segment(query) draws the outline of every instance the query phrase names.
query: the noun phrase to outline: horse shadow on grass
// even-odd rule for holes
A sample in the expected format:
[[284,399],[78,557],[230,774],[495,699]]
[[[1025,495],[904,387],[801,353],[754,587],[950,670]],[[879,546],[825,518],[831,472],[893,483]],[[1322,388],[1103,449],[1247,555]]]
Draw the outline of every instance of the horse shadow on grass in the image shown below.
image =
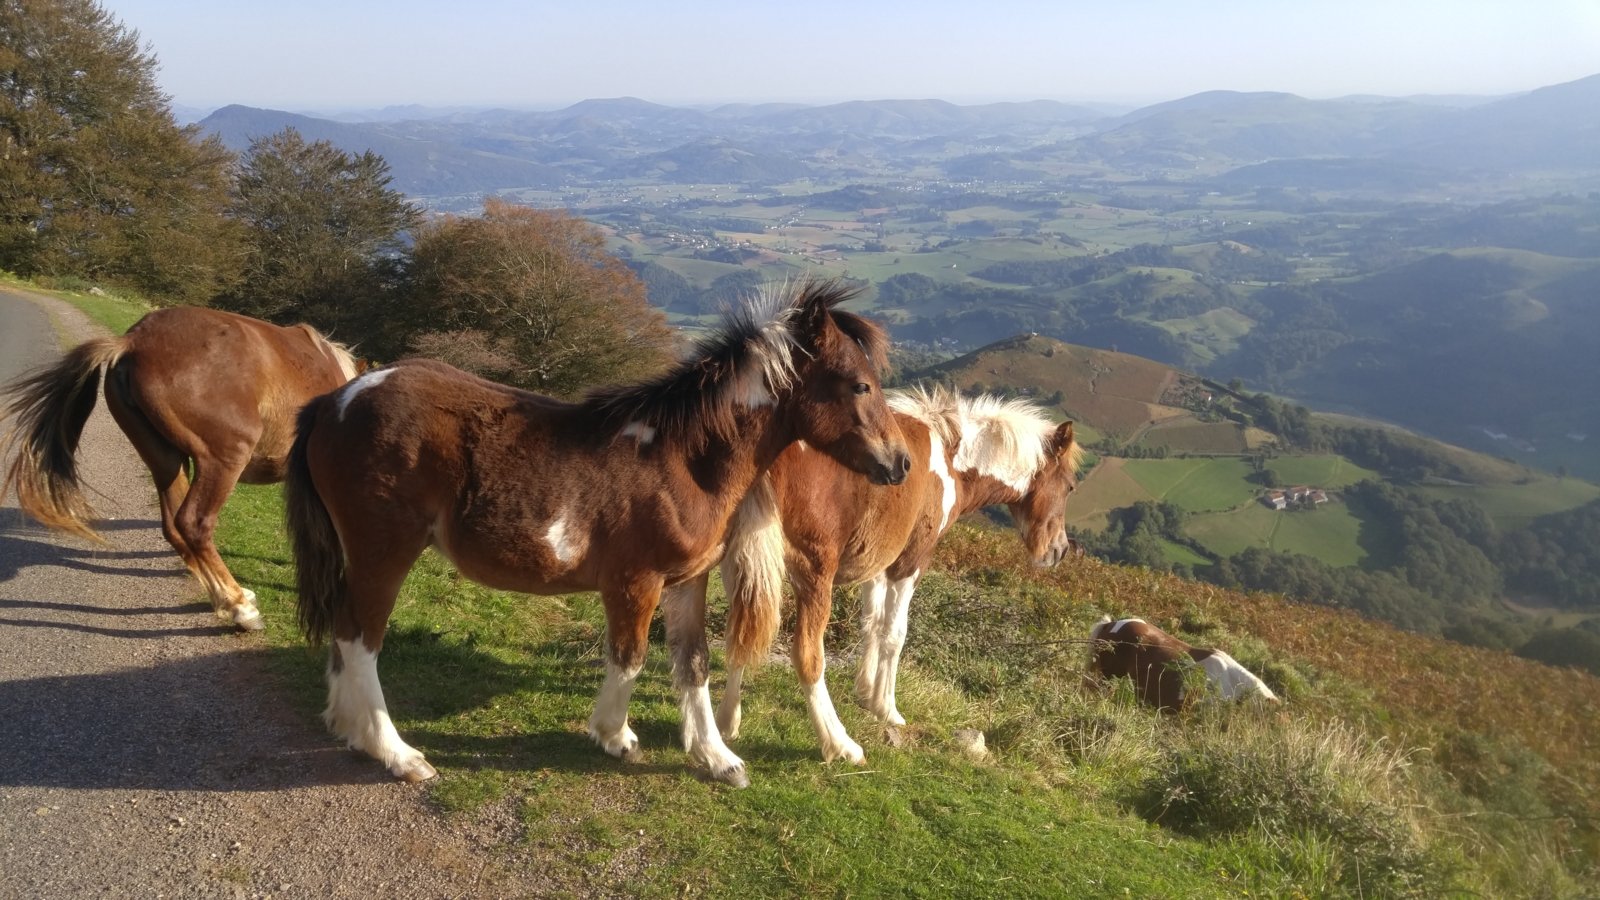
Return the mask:
[[[264,648],[260,646],[171,660],[113,672],[14,679],[0,683],[0,787],[217,791],[267,791],[326,785],[387,783],[393,779],[376,760],[345,748],[321,723],[324,655],[304,647]],[[676,710],[633,720],[645,746],[645,763],[627,763],[606,756],[565,712],[581,707],[585,719],[602,676],[597,669],[571,657],[549,664],[513,665],[463,643],[440,640],[430,633],[398,631],[388,636],[380,668],[389,705],[403,736],[445,768],[552,769],[577,772],[676,773],[686,764],[678,747]],[[492,720],[496,701],[535,691],[534,714],[521,724],[454,727],[458,719]],[[392,648],[398,665],[385,667]],[[495,733],[472,734],[480,726]]]

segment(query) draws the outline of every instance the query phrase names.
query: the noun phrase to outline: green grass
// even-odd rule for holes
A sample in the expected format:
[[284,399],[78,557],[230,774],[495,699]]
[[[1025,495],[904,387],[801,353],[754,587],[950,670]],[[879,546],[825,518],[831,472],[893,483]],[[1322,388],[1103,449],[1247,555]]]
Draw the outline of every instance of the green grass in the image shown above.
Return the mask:
[[[1077,691],[1080,647],[1054,648],[1048,637],[1081,633],[1099,611],[1093,598],[1071,601],[997,570],[971,581],[930,572],[919,589],[911,655],[902,668],[900,706],[912,722],[892,747],[881,728],[850,702],[849,665],[833,665],[829,677],[844,723],[869,753],[865,768],[823,764],[792,673],[780,664],[759,669],[747,683],[744,732],[734,746],[750,768],[753,786],[741,792],[705,781],[676,744],[680,720],[658,635],[630,712],[646,758],[628,765],[601,754],[583,733],[599,682],[603,616],[593,594],[537,598],[486,590],[463,580],[431,553],[416,566],[398,600],[379,668],[396,727],[441,770],[427,791],[443,815],[469,818],[493,810],[519,818],[526,830],[508,854],[571,894],[809,896],[1222,897],[1247,893],[1320,895],[1338,887],[1352,860],[1335,838],[1237,830],[1217,834],[1163,828],[1144,797],[1161,776],[1162,757],[1254,717],[1248,708],[1180,728],[1130,704],[1125,691],[1109,696]],[[219,543],[238,577],[260,594],[276,674],[312,723],[323,692],[321,654],[309,651],[295,632],[291,567],[282,532],[277,488],[241,486],[223,513]],[[983,729],[993,753],[975,762],[954,748],[949,735],[964,726]],[[841,590],[839,622],[851,623],[850,594]],[[1230,644],[1257,666],[1266,658],[1237,641]],[[848,648],[849,624],[836,629],[835,650]]]
[[1600,498],[1600,486],[1582,479],[1541,477],[1521,484],[1497,484],[1461,486],[1427,485],[1416,489],[1435,499],[1465,499],[1482,507],[1502,530],[1513,530],[1525,527],[1540,516],[1568,510]]
[[1125,466],[1128,474],[1156,498],[1192,512],[1199,512],[1230,509],[1250,501],[1260,490],[1245,479],[1251,472],[1249,464],[1241,458],[1226,457],[1209,459],[1128,460]]
[[140,301],[111,295],[99,296],[90,294],[85,290],[64,290],[45,287],[0,272],[0,282],[21,290],[57,297],[70,303],[115,334],[121,334],[151,310],[149,305]]
[[1344,503],[1331,502],[1309,511],[1276,511],[1256,502],[1237,510],[1193,516],[1185,522],[1185,532],[1211,551],[1225,558],[1252,546],[1308,555],[1336,566],[1360,565],[1368,556],[1360,541],[1364,524]]
[[1360,481],[1379,478],[1378,473],[1357,465],[1337,454],[1277,457],[1268,461],[1267,468],[1274,472],[1283,485],[1305,485],[1327,489],[1343,488]]

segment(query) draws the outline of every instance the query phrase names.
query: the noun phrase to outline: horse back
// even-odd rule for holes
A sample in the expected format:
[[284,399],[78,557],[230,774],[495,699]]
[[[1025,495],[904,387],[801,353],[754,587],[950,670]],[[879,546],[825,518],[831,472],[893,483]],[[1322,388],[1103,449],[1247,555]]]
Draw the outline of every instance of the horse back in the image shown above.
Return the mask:
[[618,570],[616,554],[627,555],[633,568],[668,570],[655,556],[693,542],[716,543],[722,536],[677,520],[664,495],[674,472],[651,452],[581,406],[489,382],[435,361],[409,360],[368,372],[320,403],[307,440],[307,455],[314,482],[344,536],[360,531],[370,544],[402,546],[419,542],[435,546],[469,578],[493,587],[537,594],[595,589],[603,572]]
[[310,328],[281,326],[229,312],[199,307],[173,307],[148,313],[126,333],[126,348],[113,373],[114,385],[164,437],[189,456],[197,457],[247,443],[253,451],[242,481],[274,481],[282,478],[282,464],[292,443],[294,414],[309,400],[344,383],[344,371],[330,347]]

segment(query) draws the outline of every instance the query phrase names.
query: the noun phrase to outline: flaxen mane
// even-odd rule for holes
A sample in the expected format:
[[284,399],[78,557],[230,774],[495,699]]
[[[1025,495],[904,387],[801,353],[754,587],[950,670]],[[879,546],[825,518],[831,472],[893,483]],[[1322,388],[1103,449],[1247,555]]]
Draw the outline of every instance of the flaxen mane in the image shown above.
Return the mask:
[[[935,431],[946,444],[958,446],[954,467],[959,471],[968,471],[991,477],[1025,492],[1032,477],[1045,463],[1056,425],[1040,407],[1027,401],[1003,398],[987,394],[971,398],[959,396],[945,387],[937,385],[931,388],[919,387],[890,394],[890,408],[921,420]],[[1071,471],[1077,471],[1081,460],[1082,448],[1074,441],[1068,460]]]

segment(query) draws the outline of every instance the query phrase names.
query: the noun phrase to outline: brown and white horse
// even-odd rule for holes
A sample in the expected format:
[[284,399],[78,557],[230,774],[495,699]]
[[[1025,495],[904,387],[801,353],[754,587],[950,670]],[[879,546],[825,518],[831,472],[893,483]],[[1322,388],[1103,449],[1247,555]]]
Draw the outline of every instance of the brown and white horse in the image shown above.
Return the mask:
[[[81,492],[75,456],[82,430],[94,406],[103,380],[106,405],[151,472],[159,495],[163,534],[206,589],[218,616],[248,630],[263,627],[253,592],[238,585],[212,543],[218,515],[237,482],[270,483],[282,480],[293,436],[294,416],[307,401],[355,378],[358,366],[347,350],[305,325],[282,327],[233,313],[194,307],[178,307],[149,312],[123,336],[95,339],[77,346],[57,363],[20,378],[4,389],[5,413],[14,423],[0,445],[0,460],[15,453],[0,487],[0,495],[15,489],[22,511],[46,526],[99,540],[89,522],[95,515]],[[192,459],[193,479],[185,472]]]
[[[434,546],[470,579],[492,587],[541,594],[599,589],[607,618],[607,674],[589,725],[590,735],[612,756],[631,757],[639,744],[626,719],[630,695],[645,658],[650,621],[664,587],[703,578],[720,557],[730,517],[756,477],[797,439],[881,484],[903,482],[910,463],[877,379],[887,345],[881,329],[835,307],[853,294],[835,283],[807,283],[770,294],[732,316],[722,334],[702,344],[697,355],[649,383],[600,391],[575,405],[495,384],[435,362],[411,361],[373,372],[306,406],[287,476],[288,518],[297,563],[301,624],[313,643],[332,635],[326,720],[333,732],[409,781],[436,774],[420,752],[402,741],[388,716],[375,665],[399,586],[425,546]],[[702,611],[678,605],[667,607],[675,685],[684,712],[684,748],[720,781],[746,785],[743,763],[721,741],[711,708]]]
[[800,445],[786,450],[740,509],[723,568],[729,598],[727,690],[717,713],[725,734],[736,737],[740,722],[740,690],[744,668],[764,657],[776,631],[784,571],[795,588],[797,610],[792,655],[824,758],[863,762],[863,750],[845,731],[825,687],[823,637],[830,616],[833,584],[861,584],[863,645],[856,680],[857,700],[882,721],[905,724],[895,702],[895,687],[912,594],[939,537],[962,515],[996,503],[1007,505],[1036,566],[1052,566],[1073,550],[1065,528],[1064,504],[1075,486],[1080,454],[1070,422],[1055,424],[1036,405],[992,397],[962,398],[942,388],[891,393],[890,403],[913,458],[911,473],[899,487],[875,488],[822,454]]
[[1141,701],[1163,712],[1177,712],[1189,701],[1184,691],[1183,667],[1188,660],[1198,664],[1223,700],[1229,701],[1251,697],[1278,703],[1278,698],[1264,682],[1223,651],[1209,648],[1196,648],[1139,618],[1113,620],[1106,615],[1091,629],[1090,674],[1101,678],[1128,677]]

